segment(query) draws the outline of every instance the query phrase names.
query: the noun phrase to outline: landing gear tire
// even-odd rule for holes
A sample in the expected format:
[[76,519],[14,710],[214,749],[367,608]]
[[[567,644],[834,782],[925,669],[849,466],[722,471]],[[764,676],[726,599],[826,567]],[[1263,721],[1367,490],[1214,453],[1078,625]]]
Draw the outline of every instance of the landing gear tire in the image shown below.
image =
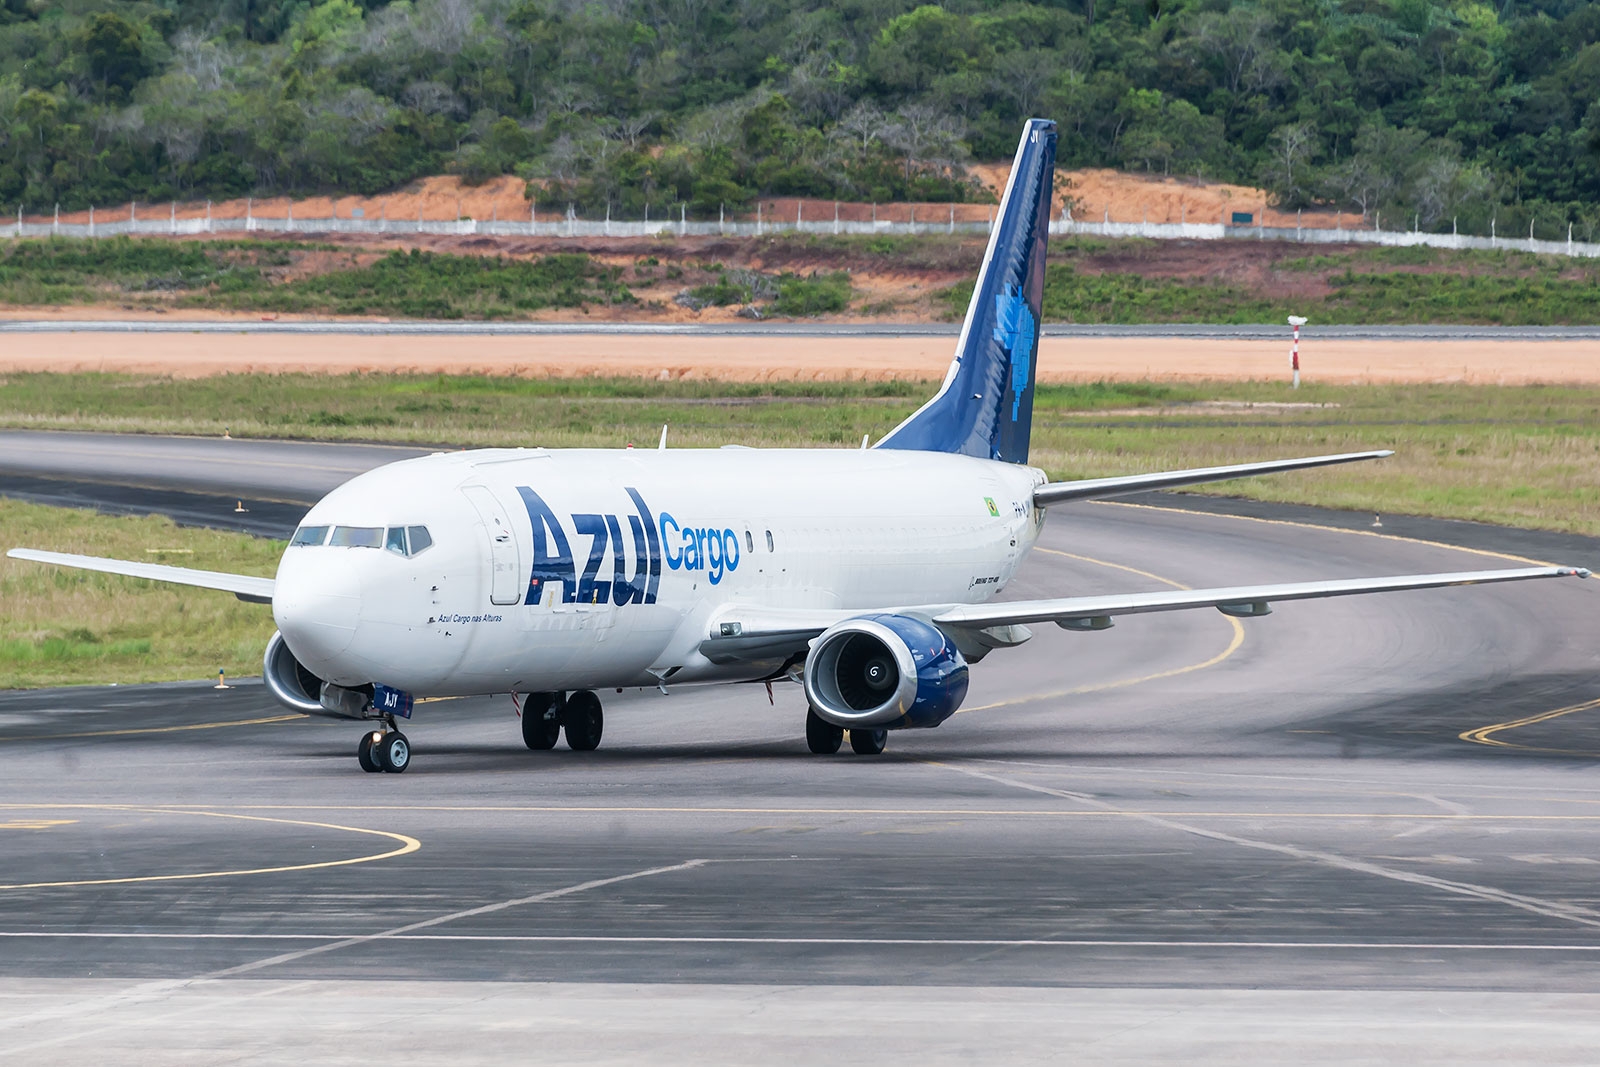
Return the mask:
[[850,734],[851,749],[858,755],[879,755],[885,750],[887,737],[887,730],[851,729]]
[[554,748],[559,738],[561,730],[560,713],[562,709],[561,694],[546,692],[529,694],[523,706],[521,724],[522,735],[526,746],[532,750],[548,750]]
[[375,748],[376,743],[384,736],[380,731],[369,731],[363,734],[358,744],[357,756],[359,765],[363,771],[370,773],[377,773],[383,771],[383,767],[379,761]]
[[833,754],[839,752],[843,739],[843,729],[827,722],[819,717],[814,710],[808,708],[806,719],[806,739],[810,752],[821,755]]
[[562,718],[568,746],[575,751],[592,751],[599,746],[603,730],[602,704],[593,691],[579,691],[568,696]]
[[402,773],[408,768],[411,758],[411,752],[408,739],[398,731],[391,731],[384,734],[380,740],[375,743],[374,748],[383,771],[390,773]]

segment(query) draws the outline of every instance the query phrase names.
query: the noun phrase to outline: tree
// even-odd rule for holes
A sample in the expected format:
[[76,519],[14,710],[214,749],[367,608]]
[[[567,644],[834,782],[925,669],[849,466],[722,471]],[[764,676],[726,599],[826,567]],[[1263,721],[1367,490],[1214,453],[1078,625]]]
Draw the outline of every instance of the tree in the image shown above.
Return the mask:
[[1309,122],[1296,122],[1279,126],[1273,133],[1270,143],[1272,154],[1267,174],[1269,187],[1274,191],[1279,205],[1286,207],[1302,207],[1311,202],[1312,190],[1310,160],[1319,147],[1315,125]]
[[91,17],[82,35],[82,47],[91,75],[104,89],[129,91],[151,71],[145,51],[143,37],[144,24],[130,21],[114,12],[101,12]]
[[1422,131],[1408,128],[1395,128],[1379,122],[1364,126],[1354,140],[1354,154],[1337,171],[1334,181],[1346,199],[1360,210],[1364,219],[1371,213],[1380,210],[1407,185],[1410,172],[1417,164],[1428,136]]

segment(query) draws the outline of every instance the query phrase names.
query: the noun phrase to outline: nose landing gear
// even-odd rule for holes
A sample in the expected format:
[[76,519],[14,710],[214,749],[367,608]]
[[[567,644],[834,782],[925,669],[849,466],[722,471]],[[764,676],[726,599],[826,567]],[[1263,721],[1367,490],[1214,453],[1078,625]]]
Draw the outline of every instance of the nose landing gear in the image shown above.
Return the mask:
[[357,758],[362,771],[371,772],[403,773],[409,765],[411,756],[408,738],[396,729],[393,718],[385,718],[385,729],[373,729],[364,733],[358,743]]

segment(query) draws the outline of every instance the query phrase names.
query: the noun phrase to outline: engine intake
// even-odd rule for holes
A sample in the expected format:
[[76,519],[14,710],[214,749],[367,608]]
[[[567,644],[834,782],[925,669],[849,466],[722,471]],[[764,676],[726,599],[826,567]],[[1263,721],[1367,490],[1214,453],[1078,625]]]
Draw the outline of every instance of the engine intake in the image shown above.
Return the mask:
[[275,632],[268,644],[264,656],[264,680],[271,693],[281,703],[294,710],[310,714],[328,715],[320,699],[323,681],[308,670],[297,660],[279,632]]
[[932,624],[906,616],[883,614],[843,620],[824,632],[813,644],[804,668],[803,679],[808,700],[820,718],[842,728],[927,728],[936,726],[957,711],[968,690],[968,665],[957,648]]

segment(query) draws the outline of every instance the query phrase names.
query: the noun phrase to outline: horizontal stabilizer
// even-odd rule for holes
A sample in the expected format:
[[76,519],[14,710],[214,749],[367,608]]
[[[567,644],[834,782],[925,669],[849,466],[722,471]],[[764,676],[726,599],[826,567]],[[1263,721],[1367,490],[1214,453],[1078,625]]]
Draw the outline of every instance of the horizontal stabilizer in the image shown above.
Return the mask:
[[1138,475],[1048,483],[1037,487],[1034,492],[1034,505],[1041,507],[1081,500],[1102,499],[1147,491],[1171,489],[1195,484],[1383,458],[1393,455],[1392,449],[1241,464]]
[[228,592],[245,601],[268,604],[273,601],[274,579],[132,561],[126,561],[74,554],[24,549],[12,549],[6,553],[11,558]]
[[[1192,590],[1180,590],[954,606],[938,613],[931,619],[936,625],[969,628],[1050,621],[1065,625],[1076,620],[1109,620],[1112,616],[1212,607],[1239,618],[1267,614],[1266,605],[1274,602],[1559,577],[1589,577],[1589,571],[1575,567],[1549,566],[1525,568],[1289,583]],[[1066,626],[1070,629],[1094,629],[1105,626]]]

